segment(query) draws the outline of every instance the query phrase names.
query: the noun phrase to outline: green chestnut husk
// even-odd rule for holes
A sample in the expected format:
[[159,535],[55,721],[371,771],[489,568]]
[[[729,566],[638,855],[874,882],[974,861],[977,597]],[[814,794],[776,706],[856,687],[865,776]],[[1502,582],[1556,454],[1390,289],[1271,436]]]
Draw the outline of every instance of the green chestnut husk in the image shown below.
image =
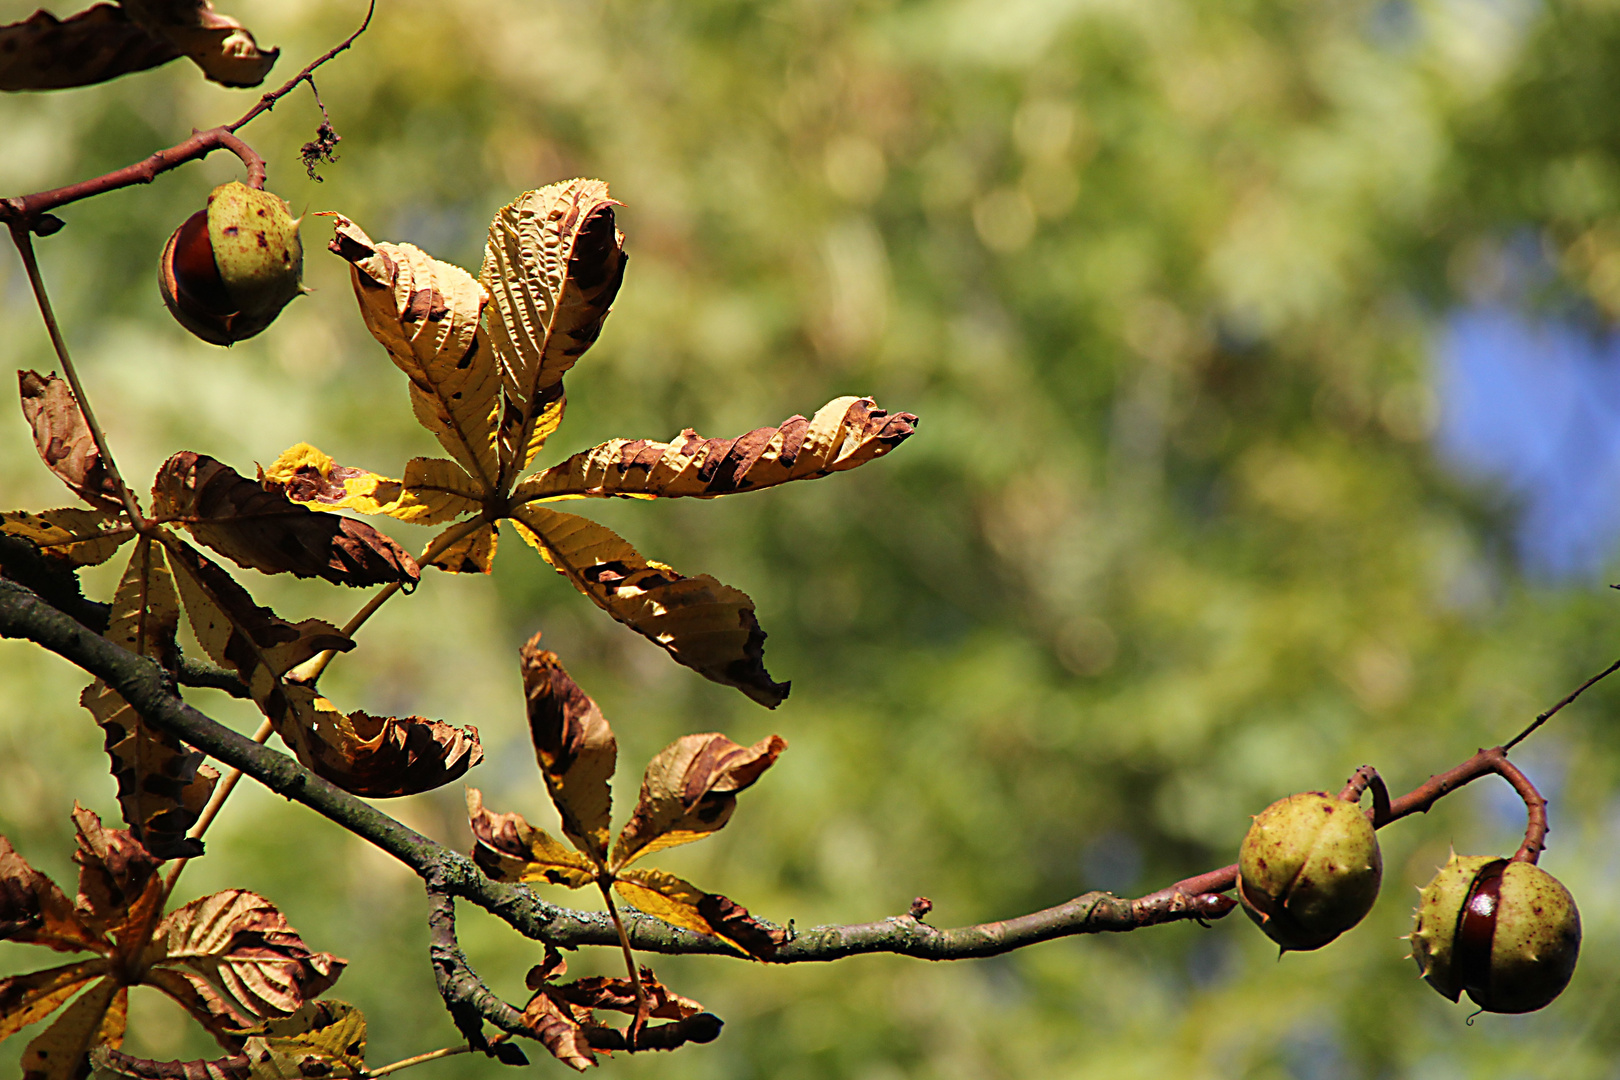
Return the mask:
[[1414,928],[1409,940],[1422,977],[1440,994],[1455,1002],[1464,991],[1483,1010],[1500,1013],[1522,1013],[1538,1010],[1553,1002],[1569,982],[1577,962],[1581,938],[1580,916],[1572,895],[1555,877],[1533,864],[1494,857],[1461,857],[1454,854],[1422,891]]
[[213,189],[206,209],[196,212],[171,235],[160,261],[160,291],[170,312],[189,332],[212,344],[229,345],[262,332],[291,300],[305,291],[301,281],[303,255],[298,221],[291,216],[286,203],[273,194],[232,181]]
[[1322,947],[1359,922],[1375,903],[1381,881],[1382,859],[1375,832],[1358,805],[1316,791],[1292,795],[1271,805],[1255,818],[1240,848],[1238,894],[1246,913],[1284,952],[1313,950]]

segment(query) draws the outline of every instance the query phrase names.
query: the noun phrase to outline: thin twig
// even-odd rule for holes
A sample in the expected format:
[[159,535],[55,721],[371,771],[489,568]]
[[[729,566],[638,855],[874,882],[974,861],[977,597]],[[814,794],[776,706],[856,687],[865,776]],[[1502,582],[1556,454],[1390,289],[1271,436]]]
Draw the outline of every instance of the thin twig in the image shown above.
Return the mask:
[[608,882],[599,878],[597,883],[606,904],[607,910],[617,932],[631,984],[635,994],[637,1007],[635,1016],[629,1028],[629,1042],[633,1045],[639,1032],[648,1019],[649,1008],[645,990],[640,980],[628,936],[616,908]]
[[472,1047],[465,1045],[460,1045],[432,1051],[410,1057],[373,1070],[368,1070],[361,1075],[366,1080],[372,1080],[408,1068],[431,1061],[466,1053],[472,1052]]
[[376,9],[376,0],[371,0],[365,17],[361,25],[344,40],[310,63],[296,75],[276,90],[263,95],[258,103],[240,118],[231,124],[223,125],[223,129],[228,132],[235,132],[264,112],[270,110],[279,99],[292,91],[302,82],[306,81],[314,71],[350,47],[368,27]]
[[47,295],[45,284],[36,259],[27,225],[23,221],[12,220],[9,225],[12,238],[22,260],[53,347],[88,427],[104,468],[114,484],[131,522],[137,529],[145,526],[134,496],[121,476],[71,358]]
[[1502,746],[1504,751],[1509,751],[1535,731],[1550,718],[1575,700],[1586,690],[1598,682],[1620,669],[1620,659],[1587,680],[1548,710],[1538,715],[1531,724]]

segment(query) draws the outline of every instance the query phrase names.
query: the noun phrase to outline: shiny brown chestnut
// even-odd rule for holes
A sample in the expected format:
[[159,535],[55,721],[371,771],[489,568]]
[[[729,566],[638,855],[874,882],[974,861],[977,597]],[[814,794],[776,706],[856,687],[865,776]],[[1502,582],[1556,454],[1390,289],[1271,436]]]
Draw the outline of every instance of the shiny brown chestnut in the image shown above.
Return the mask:
[[160,291],[169,310],[186,329],[207,342],[227,346],[265,330],[289,301],[304,291],[301,283],[302,253],[297,221],[291,217],[284,202],[272,194],[234,182],[219,186],[210,194],[207,208],[192,215],[170,236],[160,263]]

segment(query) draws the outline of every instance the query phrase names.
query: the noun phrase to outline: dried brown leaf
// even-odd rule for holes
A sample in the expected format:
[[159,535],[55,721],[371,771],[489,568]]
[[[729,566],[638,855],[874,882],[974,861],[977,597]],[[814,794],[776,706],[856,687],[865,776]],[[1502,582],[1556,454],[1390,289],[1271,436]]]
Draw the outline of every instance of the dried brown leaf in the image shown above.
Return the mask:
[[108,961],[97,958],[0,980],[0,1041],[55,1011],[93,979],[106,974],[109,967]]
[[760,704],[773,708],[788,696],[789,684],[773,682],[763,664],[764,633],[755,617],[753,603],[745,593],[724,585],[709,576],[685,577],[667,566],[644,558],[627,542],[611,530],[587,519],[528,503],[513,510],[519,534],[540,552],[543,558],[611,616],[663,647],[676,661],[717,682],[738,688]]
[[336,234],[329,248],[351,264],[353,288],[368,328],[410,380],[411,399],[417,418],[478,483],[479,494],[495,491],[501,475],[495,441],[501,381],[497,363],[480,322],[488,297],[484,288],[463,269],[434,259],[412,245],[376,244],[348,218],[336,214]]
[[551,1054],[566,1065],[581,1071],[596,1062],[586,1031],[570,1009],[541,990],[532,997],[523,1012],[523,1020],[531,1037],[542,1043]]
[[167,63],[180,55],[179,49],[165,39],[150,34],[130,18],[123,6],[100,2],[63,20],[41,9],[23,21],[0,27],[0,91],[48,90],[90,85]]
[[0,836],[0,940],[43,945],[59,951],[91,950],[106,953],[110,948],[102,936],[85,925],[71,901],[51,879],[31,866],[12,847],[6,837]]
[[120,0],[131,17],[151,34],[165,40],[199,67],[208,79],[229,87],[250,87],[259,85],[269,73],[279,55],[279,49],[261,49],[252,34],[235,19],[216,13],[210,0]]
[[127,987],[112,978],[106,978],[95,984],[70,1005],[46,1030],[31,1041],[25,1050],[20,1063],[23,1080],[77,1080],[88,1071],[86,1058],[91,1048],[102,1045],[116,1047],[121,1044],[127,1017]]
[[472,857],[486,875],[499,882],[542,881],[578,889],[593,884],[596,878],[597,868],[586,855],[570,850],[543,830],[532,827],[517,813],[497,814],[484,808],[480,790],[469,787],[467,793],[469,825],[476,842]]
[[154,485],[154,511],[160,516],[178,518],[200,542],[242,565],[270,574],[288,572],[300,577],[318,577],[336,584],[355,586],[416,582],[421,574],[411,554],[364,522],[331,514],[319,514],[292,501],[279,490],[269,490],[210,457],[187,451],[175,454],[161,467]]
[[[204,807],[220,774],[203,763],[204,755],[186,748],[175,736],[148,725],[124,699],[98,678],[80,697],[103,730],[123,816],[135,837],[159,859],[194,857],[203,853],[203,844],[185,835]],[[175,638],[179,616],[179,599],[160,544],[142,536],[138,541],[113,600],[107,639],[133,652],[156,659],[171,670],[178,660]]]
[[31,426],[37,451],[49,469],[73,491],[95,507],[116,511],[122,507],[117,488],[100,457],[89,427],[68,382],[54,374],[42,376],[36,372],[24,370],[18,373],[23,414]]
[[329,954],[312,952],[271,902],[251,891],[232,889],[198,899],[168,914],[156,930],[145,961],[172,969],[183,968],[225,994],[242,1012],[254,1017],[286,1016],[320,995],[334,983],[348,962]]
[[562,832],[575,846],[601,864],[606,862],[610,833],[611,794],[609,784],[616,767],[616,739],[596,703],[572,680],[554,653],[539,649],[540,634],[536,634],[520,651],[531,736],[540,768],[562,821]]
[[[549,986],[547,991],[556,998],[582,1008],[612,1010],[634,1015],[638,1009],[634,988],[627,977],[584,977],[569,983]],[[652,968],[643,965],[640,969],[640,982],[649,1006],[649,1016],[653,1018],[680,1020],[702,1012],[704,1008],[697,1002],[674,993],[656,979]]]
[[291,710],[278,724],[278,731],[306,767],[349,792],[369,798],[405,796],[434,789],[457,779],[483,759],[483,753],[476,728],[461,729],[444,722],[417,717],[377,717],[362,711],[344,713],[306,686],[287,686],[284,691]]
[[365,514],[390,516],[413,524],[433,525],[481,510],[482,489],[456,462],[434,458],[414,458],[407,464],[403,481],[339,464],[318,449],[304,442],[287,449],[268,469],[261,471],[260,482],[268,489],[278,490],[294,502],[318,510],[350,509]]
[[520,483],[512,494],[515,501],[575,496],[714,497],[735,492],[757,490],[794,480],[811,479],[854,468],[887,453],[915,432],[917,417],[911,413],[889,414],[869,398],[843,397],[826,405],[810,420],[795,415],[776,427],[764,427],[732,439],[704,439],[688,428],[670,443],[615,439],[578,454]]
[[152,856],[129,831],[106,828],[97,814],[75,803],[73,814],[77,846],[72,859],[81,867],[75,909],[80,922],[93,933],[120,936],[129,928],[146,925],[162,904],[163,890],[159,860]]
[[240,1054],[217,1059],[192,1061],[143,1059],[106,1047],[98,1047],[89,1054],[92,1067],[90,1080],[255,1080],[248,1055]]
[[[597,338],[624,276],[623,235],[617,231],[607,185],[602,181],[577,179],[525,193],[499,211],[491,223],[481,278],[492,299],[489,333],[500,360],[504,405],[500,428],[503,487],[510,484],[529,463],[560,415],[560,379]],[[547,418],[555,401],[557,418]]]
[[753,784],[786,748],[786,741],[774,734],[747,748],[719,733],[686,735],[662,750],[646,767],[637,807],[614,846],[611,863],[615,871],[652,852],[701,839],[724,826],[734,811],[737,794]]
[[280,618],[267,608],[256,606],[247,592],[224,570],[181,541],[173,540],[167,548],[188,616],[200,645],[216,662],[237,672],[266,716],[280,724],[290,709],[280,677],[298,664],[325,650],[348,651],[354,643],[331,624],[313,618],[294,625]]
[[74,568],[97,565],[105,561],[134,536],[123,515],[109,511],[65,508],[39,512],[21,511],[0,512],[0,533],[19,537],[35,545],[43,555],[59,560]]

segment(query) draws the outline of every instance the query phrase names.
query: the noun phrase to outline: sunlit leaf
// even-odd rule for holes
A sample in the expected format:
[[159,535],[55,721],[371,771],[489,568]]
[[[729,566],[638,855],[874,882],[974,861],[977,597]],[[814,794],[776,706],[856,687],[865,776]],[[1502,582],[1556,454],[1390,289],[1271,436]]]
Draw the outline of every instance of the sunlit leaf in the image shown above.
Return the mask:
[[616,439],[579,454],[520,483],[513,493],[514,500],[583,496],[713,497],[735,492],[756,490],[795,480],[816,478],[856,467],[891,451],[915,431],[916,417],[908,413],[890,415],[868,398],[844,397],[831,402],[809,420],[795,415],[776,427],[760,428],[732,439],[704,439],[688,428],[670,443]]
[[90,429],[67,381],[53,374],[46,376],[27,370],[19,372],[19,386],[23,412],[32,429],[36,449],[49,469],[79,496],[98,508],[116,510],[121,507],[117,489],[101,458]]
[[542,881],[574,888],[586,887],[595,881],[597,869],[588,857],[566,847],[543,830],[532,827],[517,813],[496,814],[483,808],[481,791],[468,787],[467,794],[469,825],[477,843],[472,857],[488,876],[497,881]]
[[414,559],[396,543],[364,522],[336,515],[318,514],[294,502],[278,490],[268,490],[212,458],[187,451],[173,455],[159,471],[153,488],[155,514],[178,519],[200,542],[240,564],[270,574],[288,572],[300,577],[319,577],[333,583],[352,586],[415,582],[420,574]]
[[247,890],[231,889],[198,899],[168,914],[159,925],[145,959],[173,970],[179,966],[229,996],[230,1001],[249,1017],[275,1017],[292,1013],[331,987],[348,962],[329,954],[312,952],[271,902]]
[[335,463],[330,457],[308,443],[299,443],[285,451],[259,478],[265,486],[276,488],[296,503],[318,510],[350,509],[360,513],[389,516],[414,524],[428,525],[441,523],[481,509],[482,488],[456,463],[445,459],[413,458],[407,465],[403,482]]
[[62,561],[73,567],[96,565],[107,560],[134,535],[122,515],[112,511],[64,508],[39,512],[21,511],[0,512],[0,533],[19,537],[33,543],[45,555]]
[[[98,678],[80,697],[103,730],[123,816],[135,836],[158,858],[193,857],[202,853],[203,845],[185,835],[204,807],[220,774],[203,763],[203,755],[187,748],[171,734],[149,726],[124,699]],[[171,670],[178,659],[175,642],[179,618],[179,600],[161,545],[144,536],[136,542],[131,560],[114,596],[107,639],[139,655],[152,657]]]
[[587,519],[529,503],[513,511],[519,532],[554,568],[613,617],[666,649],[677,661],[722,684],[736,687],[761,704],[774,708],[788,695],[788,684],[773,682],[763,664],[764,633],[755,618],[753,603],[745,593],[722,584],[707,575],[686,578],[669,567],[646,559],[612,530]]
[[538,648],[541,635],[536,634],[520,651],[531,737],[540,769],[561,818],[563,833],[573,844],[600,863],[606,862],[610,833],[611,794],[609,784],[616,766],[617,743],[597,704],[571,679],[554,653]]
[[[425,564],[437,567],[451,573],[490,573],[498,542],[498,532],[494,523],[480,523],[469,529],[464,522],[451,526],[441,536],[454,533],[460,537],[432,558],[427,560],[424,552]],[[439,537],[428,545],[429,549],[441,541]]]
[[526,193],[498,211],[490,226],[481,278],[492,299],[488,333],[500,360],[505,407],[501,418],[500,439],[503,481],[508,485],[528,464],[561,417],[561,377],[595,341],[623,279],[625,256],[606,182],[576,179]]
[[534,995],[523,1011],[523,1019],[529,1035],[541,1043],[558,1060],[581,1072],[597,1061],[581,1023],[570,1006],[557,1001],[542,990]]
[[701,839],[724,826],[734,811],[737,794],[753,784],[786,748],[786,741],[774,734],[746,748],[717,733],[684,735],[651,759],[645,772],[636,809],[614,845],[611,864],[616,870],[651,852]]
[[121,1044],[127,1018],[127,987],[112,978],[106,978],[95,984],[70,1005],[48,1028],[29,1043],[21,1059],[22,1080],[78,1080],[85,1070],[86,1056],[92,1047],[102,1045],[117,1046]]
[[16,976],[0,979],[0,1041],[57,1010],[91,980],[107,973],[109,962],[98,958]]
[[463,269],[434,259],[412,245],[376,244],[348,218],[336,214],[336,234],[329,247],[351,264],[354,290],[367,326],[410,380],[412,404],[418,419],[479,484],[479,491],[495,490],[500,472],[495,446],[501,374],[479,321],[488,296],[483,287]]

